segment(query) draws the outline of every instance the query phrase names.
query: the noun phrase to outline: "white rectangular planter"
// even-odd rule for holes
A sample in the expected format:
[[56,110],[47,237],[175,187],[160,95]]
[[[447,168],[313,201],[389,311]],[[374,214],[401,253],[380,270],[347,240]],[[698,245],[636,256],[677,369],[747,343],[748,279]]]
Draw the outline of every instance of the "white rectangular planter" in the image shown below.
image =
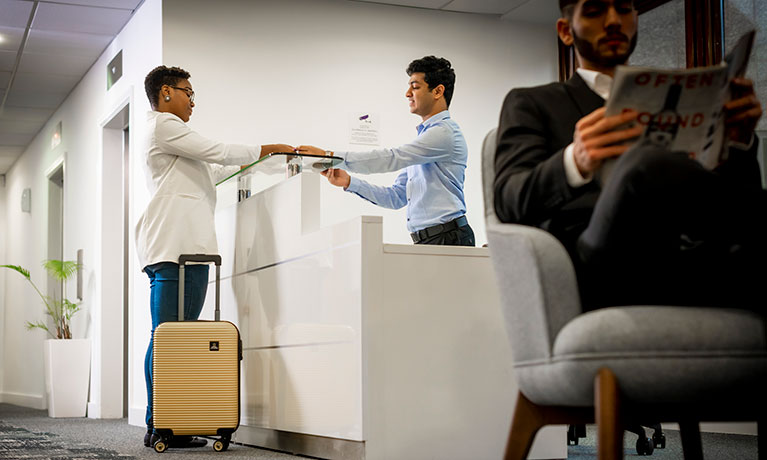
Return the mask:
[[44,344],[44,357],[46,389],[48,400],[48,413],[50,417],[84,417],[86,413],[90,365],[91,339],[47,339]]

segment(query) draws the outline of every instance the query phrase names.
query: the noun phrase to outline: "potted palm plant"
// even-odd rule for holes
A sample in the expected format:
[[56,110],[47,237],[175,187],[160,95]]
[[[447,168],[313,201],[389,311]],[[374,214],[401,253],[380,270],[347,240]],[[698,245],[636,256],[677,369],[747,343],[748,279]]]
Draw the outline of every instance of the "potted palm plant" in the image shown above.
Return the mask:
[[[51,337],[44,342],[44,363],[49,417],[84,417],[86,412],[90,365],[90,339],[72,339],[70,325],[71,317],[80,310],[80,305],[65,298],[62,291],[61,297],[43,295],[31,278],[30,272],[19,265],[0,265],[17,272],[27,280],[43,301],[46,315],[50,317],[50,321],[26,322],[27,329],[43,329]],[[65,282],[75,275],[80,265],[73,261],[47,260],[43,265],[50,277],[61,283]]]

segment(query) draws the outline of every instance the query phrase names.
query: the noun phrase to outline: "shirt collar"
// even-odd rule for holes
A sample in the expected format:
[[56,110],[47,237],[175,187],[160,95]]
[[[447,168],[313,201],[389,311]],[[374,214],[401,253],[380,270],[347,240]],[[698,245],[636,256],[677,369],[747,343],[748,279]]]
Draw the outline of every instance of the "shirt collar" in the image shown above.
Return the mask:
[[434,115],[427,119],[417,126],[417,131],[419,134],[425,129],[430,126],[435,124],[440,121],[450,118],[449,111],[445,110]]
[[604,99],[608,99],[613,79],[608,75],[595,71],[582,68],[579,68],[575,70],[581,77],[590,89]]

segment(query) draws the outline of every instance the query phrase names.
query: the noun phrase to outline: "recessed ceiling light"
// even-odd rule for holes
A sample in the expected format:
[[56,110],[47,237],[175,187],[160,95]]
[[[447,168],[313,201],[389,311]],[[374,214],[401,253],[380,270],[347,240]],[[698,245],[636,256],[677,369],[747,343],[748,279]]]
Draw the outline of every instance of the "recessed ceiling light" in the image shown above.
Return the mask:
[[0,43],[3,43],[5,41],[5,37],[4,36],[0,34]]

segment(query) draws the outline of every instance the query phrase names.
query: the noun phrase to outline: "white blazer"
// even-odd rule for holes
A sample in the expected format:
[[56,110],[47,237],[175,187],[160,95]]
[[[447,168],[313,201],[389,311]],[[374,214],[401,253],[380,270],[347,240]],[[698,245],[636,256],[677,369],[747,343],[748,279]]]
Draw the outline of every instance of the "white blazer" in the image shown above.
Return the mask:
[[214,220],[216,201],[216,178],[233,173],[237,168],[213,168],[214,164],[225,165],[240,165],[252,163],[259,158],[261,147],[219,143],[205,138],[193,131],[178,117],[170,113],[150,111],[148,115],[149,140],[145,161],[148,186],[151,194],[151,199],[144,213],[138,221],[136,229],[136,245],[141,268],[160,262],[177,262],[179,255],[201,253],[218,254]]

